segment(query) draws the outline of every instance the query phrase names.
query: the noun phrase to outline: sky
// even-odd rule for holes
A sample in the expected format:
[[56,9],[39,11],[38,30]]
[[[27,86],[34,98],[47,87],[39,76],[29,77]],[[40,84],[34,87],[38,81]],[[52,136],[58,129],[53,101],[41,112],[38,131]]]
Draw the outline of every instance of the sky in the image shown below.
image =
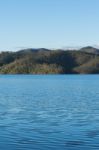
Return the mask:
[[27,48],[38,48],[42,47],[47,48],[60,48],[81,46],[94,45],[99,45],[99,0],[0,0],[0,49],[1,51],[6,50],[13,50]]

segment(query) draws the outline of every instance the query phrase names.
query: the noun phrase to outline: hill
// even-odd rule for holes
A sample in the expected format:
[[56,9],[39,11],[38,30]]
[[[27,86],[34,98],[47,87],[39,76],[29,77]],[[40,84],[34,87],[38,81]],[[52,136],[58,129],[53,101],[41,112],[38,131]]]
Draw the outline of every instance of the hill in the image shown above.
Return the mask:
[[96,55],[99,54],[99,49],[89,46],[85,47],[84,47],[80,49],[80,51],[89,53],[96,54]]
[[21,50],[17,52],[1,52],[0,55],[0,73],[3,74],[94,74],[99,73],[99,50],[95,48],[91,47],[85,47],[79,50],[65,50],[67,51],[61,50],[51,50],[43,48],[37,49],[27,49]]

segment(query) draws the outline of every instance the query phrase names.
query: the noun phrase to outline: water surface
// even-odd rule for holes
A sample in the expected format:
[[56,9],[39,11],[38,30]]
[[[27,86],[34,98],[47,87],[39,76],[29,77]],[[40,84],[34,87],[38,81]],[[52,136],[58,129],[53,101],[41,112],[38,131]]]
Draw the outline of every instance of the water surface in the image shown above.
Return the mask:
[[95,150],[99,150],[99,75],[1,75],[0,78],[0,149],[3,150]]

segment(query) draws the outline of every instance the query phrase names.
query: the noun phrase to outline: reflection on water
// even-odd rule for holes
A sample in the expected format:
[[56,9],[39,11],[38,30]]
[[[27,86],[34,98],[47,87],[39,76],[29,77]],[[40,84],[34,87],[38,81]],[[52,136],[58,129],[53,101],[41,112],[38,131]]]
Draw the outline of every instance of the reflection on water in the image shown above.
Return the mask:
[[98,75],[38,75],[1,75],[0,78],[0,149],[3,150],[95,150],[99,150],[99,79]]

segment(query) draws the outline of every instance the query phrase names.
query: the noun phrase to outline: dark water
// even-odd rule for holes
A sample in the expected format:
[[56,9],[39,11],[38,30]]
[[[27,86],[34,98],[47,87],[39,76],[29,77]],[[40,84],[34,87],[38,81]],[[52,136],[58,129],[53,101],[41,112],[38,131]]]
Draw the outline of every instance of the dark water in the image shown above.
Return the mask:
[[42,75],[33,75],[35,76],[30,75],[26,76],[27,75],[13,75],[5,76],[1,75],[0,78],[0,150],[95,150],[99,150],[99,76],[97,75]]

